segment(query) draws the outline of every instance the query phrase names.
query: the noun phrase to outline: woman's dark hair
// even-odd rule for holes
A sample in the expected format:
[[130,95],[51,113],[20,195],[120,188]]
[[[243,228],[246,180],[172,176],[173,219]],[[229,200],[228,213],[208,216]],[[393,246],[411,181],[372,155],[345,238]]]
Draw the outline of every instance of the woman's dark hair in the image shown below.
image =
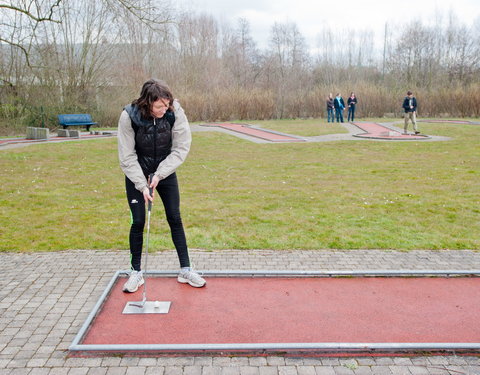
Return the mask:
[[141,90],[140,97],[131,103],[138,106],[143,117],[148,118],[152,117],[151,112],[151,108],[153,103],[160,99],[164,99],[168,100],[169,104],[169,110],[173,110],[173,102],[174,98],[170,90],[167,85],[163,82],[159,80],[155,79],[150,79],[144,83]]

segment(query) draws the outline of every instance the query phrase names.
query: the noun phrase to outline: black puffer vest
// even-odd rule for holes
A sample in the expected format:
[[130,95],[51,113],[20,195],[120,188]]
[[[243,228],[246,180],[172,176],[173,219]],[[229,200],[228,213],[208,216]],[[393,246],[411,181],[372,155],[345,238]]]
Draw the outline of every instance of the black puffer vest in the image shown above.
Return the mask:
[[129,105],[124,108],[129,115],[135,135],[135,149],[137,154],[138,160],[143,172],[146,177],[157,170],[159,164],[171,153],[172,139],[172,128],[175,121],[175,115],[172,110],[167,111],[163,117],[155,119],[151,118],[147,119],[143,118],[139,109],[136,105]]

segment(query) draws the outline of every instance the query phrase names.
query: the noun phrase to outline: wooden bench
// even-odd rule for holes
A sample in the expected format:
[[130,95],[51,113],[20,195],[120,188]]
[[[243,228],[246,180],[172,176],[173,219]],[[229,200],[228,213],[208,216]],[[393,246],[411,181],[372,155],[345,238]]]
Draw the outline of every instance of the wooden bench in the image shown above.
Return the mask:
[[59,124],[66,130],[69,126],[85,126],[87,131],[89,131],[90,126],[98,124],[97,122],[93,122],[90,114],[59,114],[58,117]]

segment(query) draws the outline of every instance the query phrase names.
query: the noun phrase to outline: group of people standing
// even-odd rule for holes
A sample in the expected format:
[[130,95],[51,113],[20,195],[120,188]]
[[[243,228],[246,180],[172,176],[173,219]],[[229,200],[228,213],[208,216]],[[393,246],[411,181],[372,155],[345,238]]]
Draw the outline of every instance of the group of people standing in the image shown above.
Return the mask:
[[[345,103],[340,93],[336,93],[335,99],[331,92],[326,100],[327,112],[327,122],[338,122],[344,122],[343,113],[345,107]],[[410,120],[413,126],[414,134],[416,135],[421,133],[418,129],[416,120],[417,104],[417,100],[413,95],[412,91],[408,91],[402,106],[405,112],[404,119],[404,134],[408,134],[408,124]],[[347,100],[348,112],[348,117],[347,121],[354,121],[355,111],[358,100],[354,92],[352,92]]]
[[[335,117],[337,122],[344,122],[343,113],[345,107],[345,103],[340,93],[336,93],[335,99],[331,92],[326,100],[327,110],[327,114],[328,122],[335,122]],[[347,121],[354,121],[355,110],[358,100],[354,92],[352,92],[347,100],[348,112],[348,116]]]

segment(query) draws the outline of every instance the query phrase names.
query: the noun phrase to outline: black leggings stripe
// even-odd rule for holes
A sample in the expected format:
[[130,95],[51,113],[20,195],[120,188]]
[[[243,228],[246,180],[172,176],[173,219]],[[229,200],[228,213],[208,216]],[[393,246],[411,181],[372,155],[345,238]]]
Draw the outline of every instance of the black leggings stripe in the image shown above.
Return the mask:
[[[165,179],[160,181],[156,189],[164,205],[167,221],[170,227],[172,239],[175,246],[181,267],[189,267],[190,265],[187,243],[180,212],[180,197],[177,178],[175,173]],[[141,261],[143,242],[143,235],[146,218],[146,210],[143,193],[137,190],[132,182],[126,176],[126,189],[127,197],[132,217],[129,239],[131,256],[131,264],[133,270],[141,271]]]

